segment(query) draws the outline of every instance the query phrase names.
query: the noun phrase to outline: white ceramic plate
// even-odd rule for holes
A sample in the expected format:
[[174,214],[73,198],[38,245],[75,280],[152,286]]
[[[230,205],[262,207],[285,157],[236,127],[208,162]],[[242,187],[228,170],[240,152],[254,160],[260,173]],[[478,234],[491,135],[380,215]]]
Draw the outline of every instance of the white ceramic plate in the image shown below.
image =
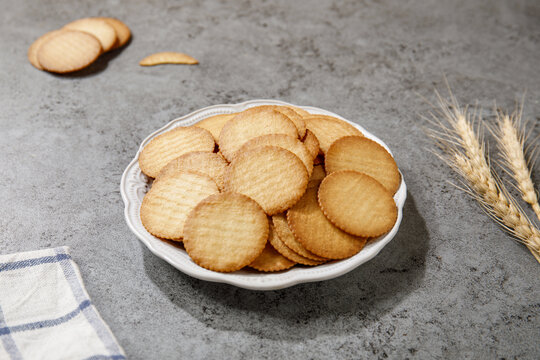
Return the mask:
[[[138,158],[141,150],[152,139],[156,136],[179,126],[190,126],[212,115],[240,112],[250,107],[267,104],[284,105],[292,105],[280,101],[272,100],[253,100],[242,103],[229,105],[215,105],[195,111],[188,115],[175,119],[150,135],[143,141],[135,157],[124,171],[121,181],[121,192],[125,205],[125,219],[130,229],[147,247],[153,253],[181,271],[196,278],[209,281],[225,283],[248,289],[259,290],[273,290],[292,286],[300,283],[326,280],[343,275],[376,256],[387,243],[395,236],[401,223],[406,195],[406,185],[402,178],[401,185],[394,197],[398,210],[398,217],[396,223],[389,233],[371,241],[357,254],[350,258],[338,261],[334,261],[315,267],[296,266],[288,270],[276,273],[259,273],[242,270],[231,273],[219,273],[205,269],[195,264],[184,250],[161,240],[148,233],[140,221],[139,211],[142,200],[149,188],[149,180],[141,171],[138,164]],[[391,150],[379,139],[360,126],[333,113],[322,109],[308,106],[298,106],[311,113],[335,116],[348,122],[355,126],[367,137],[379,143],[389,151]]]

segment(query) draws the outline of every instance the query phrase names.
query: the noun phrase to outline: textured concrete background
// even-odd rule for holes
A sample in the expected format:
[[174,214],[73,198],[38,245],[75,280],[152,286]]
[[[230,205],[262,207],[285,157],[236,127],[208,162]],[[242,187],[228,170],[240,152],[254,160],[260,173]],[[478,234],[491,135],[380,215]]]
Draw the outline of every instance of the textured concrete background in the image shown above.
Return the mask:
[[[526,89],[525,115],[538,125],[540,117],[540,4],[536,1],[269,1],[50,1],[0,1],[0,254],[64,245],[70,246],[94,302],[131,359],[220,358],[497,358],[539,358],[540,267],[527,250],[503,233],[473,202],[446,182],[457,178],[427,150],[418,115],[429,110],[418,94],[433,99],[433,87],[444,89],[442,74],[446,73],[459,99],[465,103],[477,100],[489,115],[493,100],[509,109]],[[329,109],[363,125],[391,146],[410,190],[400,233],[375,259],[338,279],[271,292],[255,292],[192,279],[151,254],[129,231],[124,221],[119,185],[122,172],[134,155],[142,139],[172,119],[208,105],[239,102],[256,98],[271,98]],[[36,37],[77,18],[98,15],[119,17],[131,27],[134,39],[125,49],[105,55],[90,69],[76,76],[57,76],[35,70],[26,60],[26,50]],[[149,53],[166,50],[184,51],[200,60],[200,66],[139,67],[138,61]]]

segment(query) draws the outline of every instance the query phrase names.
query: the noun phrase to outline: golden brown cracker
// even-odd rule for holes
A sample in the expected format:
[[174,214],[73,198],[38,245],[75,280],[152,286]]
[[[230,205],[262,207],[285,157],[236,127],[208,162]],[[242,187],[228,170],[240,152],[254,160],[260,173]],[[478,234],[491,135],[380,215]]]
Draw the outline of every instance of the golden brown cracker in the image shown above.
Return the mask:
[[104,52],[111,50],[115,44],[117,40],[117,35],[114,27],[109,24],[104,20],[99,18],[82,18],[84,19],[79,19],[65,25],[64,28],[65,29],[80,31],[91,34],[98,39]]
[[281,134],[268,134],[270,135],[265,135],[254,138],[245,143],[237,152],[241,154],[247,150],[262,146],[274,146],[282,148],[291,152],[297,156],[304,164],[309,176],[311,175],[313,168],[313,161],[311,156],[302,142],[292,136]]
[[223,272],[230,272],[238,270],[252,263],[263,251],[269,235],[269,227],[267,217],[261,208],[256,202],[244,195],[233,193],[221,193],[207,198],[200,202],[189,215],[185,223],[184,244],[187,252],[196,264],[208,269]]
[[269,216],[284,211],[293,205],[303,194],[307,186],[308,176],[305,166],[299,158],[289,151],[278,147],[266,146],[256,148],[237,154],[227,169],[225,183],[225,191],[237,192],[248,196],[255,200]]
[[286,106],[276,106],[275,109],[280,112],[286,115],[295,125],[297,127],[298,133],[299,138],[304,138],[304,137],[306,133],[306,124],[301,115],[300,116],[297,112],[290,108]]
[[156,178],[156,182],[162,177],[175,172],[192,172],[201,173],[207,175],[215,181],[220,191],[224,186],[224,176],[228,163],[218,154],[206,151],[196,151],[187,153],[169,162],[160,172]]
[[139,62],[139,65],[144,66],[152,66],[164,64],[180,64],[193,65],[198,64],[198,60],[186,54],[177,52],[158,52],[150,55],[146,57]]
[[320,265],[326,261],[318,261],[304,257],[300,255],[288,248],[285,244],[279,237],[271,221],[270,223],[270,232],[268,240],[275,249],[282,255],[288,259],[296,263],[309,266],[313,266]]
[[194,125],[194,126],[203,128],[209,131],[213,136],[215,141],[218,142],[219,136],[224,125],[237,114],[218,114],[220,115],[215,115],[202,120]]
[[268,241],[262,253],[250,264],[248,266],[259,271],[266,272],[273,272],[285,270],[291,268],[296,263],[288,259],[275,250],[271,244]]
[[303,118],[309,117],[313,115],[302,108],[290,105],[285,105],[289,108],[293,110],[297,113]]
[[290,249],[303,257],[318,261],[327,261],[328,259],[318,256],[312,253],[305,248],[294,236],[288,225],[286,215],[282,213],[272,216],[272,221],[275,230],[278,236],[283,243]]
[[341,230],[329,221],[319,206],[317,199],[317,188],[313,187],[307,189],[304,195],[287,213],[287,218],[289,226],[296,238],[307,250],[319,256],[331,259],[340,259],[349,257],[354,255],[362,249],[366,242],[366,238],[359,237],[351,235]]
[[211,195],[219,192],[218,188],[214,181],[206,175],[187,172],[177,172],[161,178],[159,181],[155,182],[150,190],[145,196],[142,203],[140,211],[140,215],[143,226],[153,235],[162,238],[174,240],[178,240],[182,238],[184,233],[184,223],[189,212],[202,200]]
[[116,49],[123,46],[128,42],[131,37],[131,32],[128,26],[123,22],[115,18],[107,17],[98,17],[97,19],[103,20],[108,24],[113,27],[116,33],[117,37],[116,41],[112,49]]
[[45,42],[52,36],[62,31],[63,30],[54,30],[43,35],[34,41],[31,45],[28,50],[27,56],[30,63],[36,68],[40,70],[43,70],[43,68],[39,62],[37,57],[38,51],[41,45]]
[[42,68],[48,71],[58,73],[67,73],[77,71],[86,67],[95,61],[101,52],[101,46],[99,41],[94,36],[84,32],[67,30],[62,30],[48,37],[39,47],[37,51],[37,59]]
[[313,133],[319,142],[320,150],[325,155],[332,143],[342,137],[351,135],[364,136],[357,128],[342,120],[334,117],[323,115],[313,115],[305,119],[307,129]]
[[324,178],[326,175],[326,173],[323,165],[316,165],[313,167],[313,171],[311,176],[308,181],[308,188],[313,187],[318,187],[320,183]]
[[303,142],[305,146],[311,155],[313,159],[315,159],[319,152],[319,142],[315,135],[314,136],[313,132],[308,129],[307,128],[306,133],[306,134],[303,140]]
[[150,177],[155,178],[164,166],[174,159],[188,152],[199,151],[213,152],[215,145],[212,135],[207,130],[196,127],[178,127],[158,136],[153,139],[144,147],[139,156],[139,165],[143,173]]
[[297,129],[293,122],[285,115],[275,110],[266,108],[256,108],[252,109],[248,109],[238,114],[232,119],[227,122],[221,131],[218,143],[220,150],[228,161],[232,161],[235,152],[248,141],[256,137],[269,134],[282,134],[297,137],[298,133]]
[[390,231],[397,219],[397,208],[391,193],[375,179],[365,174],[350,170],[335,171],[324,178],[319,188],[318,197],[319,204],[326,217],[335,225],[346,232],[358,236],[375,237]]
[[401,178],[396,162],[386,149],[374,141],[364,137],[354,136],[349,136],[336,140],[330,147],[325,158],[325,169],[329,174],[336,171],[345,170],[353,170],[364,173],[372,177],[379,182],[389,191],[394,194],[400,186]]

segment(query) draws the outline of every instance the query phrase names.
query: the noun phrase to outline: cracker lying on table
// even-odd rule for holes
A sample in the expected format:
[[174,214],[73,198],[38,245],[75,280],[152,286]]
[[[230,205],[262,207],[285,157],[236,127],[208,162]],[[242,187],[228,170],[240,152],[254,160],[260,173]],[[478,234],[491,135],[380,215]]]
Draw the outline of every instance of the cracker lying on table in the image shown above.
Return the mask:
[[77,31],[63,30],[48,37],[39,47],[37,51],[37,59],[42,68],[48,71],[58,73],[65,73],[77,71],[86,67],[95,61],[98,57],[102,50],[99,40],[92,35],[84,32]]
[[103,52],[106,52],[112,49],[116,43],[117,39],[117,34],[113,26],[112,26],[104,20],[99,18],[82,18],[84,19],[79,19],[65,25],[64,28],[65,29],[80,31],[91,34],[98,39],[101,45]]
[[139,62],[139,65],[144,66],[152,66],[164,64],[180,64],[193,65],[198,64],[198,60],[186,54],[177,52],[158,52],[150,55],[146,57]]

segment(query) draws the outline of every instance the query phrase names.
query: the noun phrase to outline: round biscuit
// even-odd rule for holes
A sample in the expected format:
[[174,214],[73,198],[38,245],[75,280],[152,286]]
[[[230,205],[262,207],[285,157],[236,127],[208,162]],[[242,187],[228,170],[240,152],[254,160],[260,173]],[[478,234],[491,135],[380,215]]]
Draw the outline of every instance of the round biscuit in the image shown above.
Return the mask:
[[155,178],[159,173],[169,162],[186,153],[196,151],[200,151],[213,152],[215,145],[212,135],[206,130],[198,127],[178,127],[152,139],[142,150],[139,156],[139,166],[143,173],[150,177]]
[[306,128],[306,124],[302,116],[300,115],[295,111],[291,108],[286,106],[275,106],[275,110],[276,110],[282,113],[288,117],[295,125],[297,129],[299,138],[304,138],[307,129]]
[[259,271],[266,272],[273,272],[285,270],[291,268],[296,263],[288,259],[275,250],[271,244],[268,241],[262,253],[250,264],[248,266]]
[[169,162],[159,173],[155,180],[156,182],[162,177],[175,172],[194,172],[207,175],[215,181],[219,189],[223,189],[224,185],[224,176],[228,163],[223,158],[223,157],[215,153],[204,151],[196,151],[187,153]]
[[244,195],[233,193],[221,193],[207,198],[200,202],[189,215],[185,223],[184,244],[187,252],[196,264],[208,269],[223,272],[230,272],[238,270],[251,263],[262,253],[268,238],[269,230],[268,220],[264,212],[256,202]]
[[354,236],[343,231],[330,222],[322,211],[317,200],[317,187],[312,187],[307,189],[304,195],[287,213],[287,220],[290,228],[296,238],[307,250],[319,256],[331,259],[340,259],[350,257],[359,252],[364,246],[366,242],[366,238]]
[[335,141],[342,137],[351,135],[364,136],[357,128],[342,120],[331,116],[323,115],[312,115],[311,117],[305,118],[307,129],[313,133],[319,142],[320,150],[325,155],[331,144]]
[[375,179],[368,175],[352,170],[343,170],[334,172],[326,177],[321,183],[318,193],[318,202],[325,216],[340,229],[357,236],[374,237],[384,234],[392,228],[397,219],[397,208],[391,193]]
[[379,182],[389,191],[394,194],[400,186],[401,178],[397,165],[394,159],[386,149],[376,142],[365,137],[353,136],[348,136],[336,140],[330,147],[325,156],[325,168],[328,174],[342,170],[353,170],[364,173],[372,177]]
[[65,29],[80,31],[91,34],[96,37],[99,41],[101,45],[103,52],[106,52],[112,49],[115,44],[117,40],[117,34],[114,27],[108,24],[105,20],[98,18],[82,18],[84,19],[79,19],[65,25],[64,28]]
[[48,37],[39,47],[37,51],[37,59],[42,68],[48,71],[58,73],[67,73],[77,71],[86,67],[95,61],[101,52],[101,46],[98,40],[92,35],[84,32],[67,30],[63,30]]
[[155,182],[150,190],[143,199],[140,210],[140,215],[143,226],[153,235],[162,238],[174,240],[180,240],[184,234],[184,224],[187,216],[192,209],[202,200],[211,195],[219,192],[218,188],[214,181],[206,175],[188,172],[177,172],[161,178],[159,181]]
[[236,153],[237,154],[242,153],[250,149],[262,146],[274,146],[282,148],[291,152],[297,156],[304,164],[310,177],[313,169],[313,159],[302,142],[292,136],[281,134],[268,134],[270,135],[265,135],[254,138],[245,143]]
[[312,114],[301,108],[295,106],[287,105],[285,106],[293,110],[297,113],[303,118],[309,117],[313,115]]
[[307,188],[308,176],[305,166],[299,158],[289,151],[282,148],[271,146],[264,146],[248,150],[234,157],[226,172],[225,181],[225,191],[241,193],[254,199],[264,210],[269,216],[284,211],[295,204]]
[[194,126],[202,128],[208,130],[213,136],[215,141],[218,142],[221,131],[225,124],[237,114],[218,114],[220,115],[215,115],[202,120],[194,125]]
[[238,114],[226,123],[220,134],[218,143],[220,150],[228,161],[231,161],[236,151],[245,143],[251,139],[262,135],[273,134],[283,134],[295,137],[298,137],[298,132],[296,127],[292,121],[285,115],[276,110],[264,108],[261,109],[256,108],[252,109],[248,109]]
[[272,221],[275,230],[278,236],[283,243],[290,249],[303,257],[318,261],[326,261],[327,259],[316,255],[307,250],[294,236],[288,225],[286,215],[282,213],[272,216]]
[[309,266],[313,266],[320,265],[326,261],[319,261],[307,258],[300,255],[288,248],[278,235],[272,222],[270,222],[270,232],[268,240],[275,249],[282,255],[288,259],[296,263]]
[[314,136],[313,132],[307,129],[306,134],[303,140],[303,142],[313,159],[315,159],[319,153],[319,142],[315,135]]
[[28,50],[27,56],[30,63],[36,68],[40,70],[43,70],[43,68],[39,62],[37,57],[38,51],[41,45],[45,42],[52,36],[62,31],[63,30],[55,30],[50,32],[49,32],[41,36],[32,43]]
[[97,17],[97,19],[103,20],[108,24],[113,27],[116,33],[117,37],[115,44],[111,50],[116,49],[123,46],[128,42],[131,37],[131,32],[128,26],[123,22],[115,18],[107,17]]

